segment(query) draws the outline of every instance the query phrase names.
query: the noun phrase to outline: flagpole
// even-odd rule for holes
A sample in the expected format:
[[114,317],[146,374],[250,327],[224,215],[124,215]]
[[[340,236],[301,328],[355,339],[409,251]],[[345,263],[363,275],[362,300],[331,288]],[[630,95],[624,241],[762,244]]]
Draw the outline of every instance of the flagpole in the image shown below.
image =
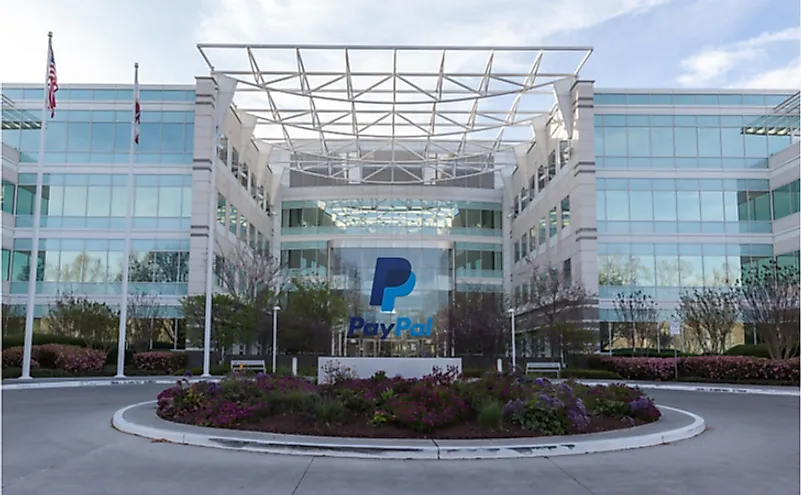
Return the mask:
[[124,369],[125,361],[127,320],[129,284],[129,272],[131,248],[131,235],[134,200],[134,177],[133,173],[137,132],[137,108],[139,97],[138,63],[134,63],[134,87],[133,92],[134,102],[131,115],[131,124],[129,158],[127,181],[126,227],[124,237],[124,251],[121,287],[121,295],[118,343],[117,370],[115,378],[125,378]]
[[220,112],[217,107],[220,103],[220,93],[219,85],[216,89],[214,114],[213,115],[213,127],[209,205],[209,226],[207,250],[207,257],[204,320],[204,337],[203,370],[201,376],[208,378],[212,376],[210,372],[210,358],[213,288],[214,270],[213,272],[215,236],[217,217],[216,167],[217,163],[217,157],[218,137],[221,118],[217,119]]
[[22,366],[21,379],[31,379],[30,370],[32,351],[33,331],[35,312],[35,300],[38,272],[41,211],[43,180],[43,174],[46,126],[49,96],[49,83],[50,65],[52,53],[52,32],[48,32],[48,43],[45,78],[45,84],[43,93],[39,150],[37,165],[37,172],[34,210],[32,246],[29,261],[29,272],[26,321],[24,340],[24,349]]

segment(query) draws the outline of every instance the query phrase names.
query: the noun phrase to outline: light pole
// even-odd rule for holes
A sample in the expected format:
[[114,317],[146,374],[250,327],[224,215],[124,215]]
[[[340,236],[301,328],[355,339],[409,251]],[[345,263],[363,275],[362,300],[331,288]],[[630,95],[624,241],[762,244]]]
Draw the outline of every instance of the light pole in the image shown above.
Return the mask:
[[512,336],[511,347],[511,360],[512,372],[516,372],[516,341],[515,318],[515,310],[516,309],[512,308],[507,311],[511,316],[511,332]]
[[278,312],[282,309],[276,304],[273,308],[273,324],[272,347],[272,373],[275,374],[276,372],[277,356],[277,320]]

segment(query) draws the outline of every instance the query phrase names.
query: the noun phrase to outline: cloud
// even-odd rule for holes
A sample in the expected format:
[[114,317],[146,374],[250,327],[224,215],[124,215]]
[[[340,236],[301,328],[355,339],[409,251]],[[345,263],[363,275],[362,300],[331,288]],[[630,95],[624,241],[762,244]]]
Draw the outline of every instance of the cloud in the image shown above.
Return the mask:
[[[720,80],[734,73],[749,73],[749,67],[758,68],[762,62],[768,58],[768,52],[775,44],[790,41],[798,41],[801,37],[801,28],[791,28],[780,31],[763,33],[748,39],[725,45],[705,48],[680,62],[681,69],[685,72],[678,77],[678,82],[684,86],[691,86],[698,87],[720,82]],[[759,77],[752,74],[753,78]]]
[[733,85],[732,88],[761,89],[796,89],[801,88],[801,56],[792,60],[784,66],[779,67],[747,78]]

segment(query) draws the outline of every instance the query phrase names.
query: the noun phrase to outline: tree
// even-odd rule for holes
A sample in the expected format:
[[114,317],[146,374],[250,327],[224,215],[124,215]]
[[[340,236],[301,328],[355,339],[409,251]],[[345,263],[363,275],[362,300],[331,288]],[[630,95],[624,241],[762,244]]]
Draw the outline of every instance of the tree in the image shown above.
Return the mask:
[[726,350],[726,346],[740,315],[740,298],[736,291],[728,287],[705,287],[695,289],[691,292],[686,291],[681,294],[677,314],[688,329],[688,333],[691,339],[696,342],[704,354],[720,354]]
[[541,338],[549,347],[552,355],[558,355],[564,363],[567,352],[586,352],[596,341],[597,333],[590,322],[597,321],[597,296],[591,293],[579,282],[575,282],[556,268],[542,269],[530,262],[532,267],[529,300],[524,306],[524,323],[530,330],[540,334]]
[[[211,330],[211,348],[221,353],[221,360],[226,349],[237,343],[253,341],[255,333],[255,312],[251,307],[226,294],[215,294],[212,299]],[[195,346],[200,347],[204,346],[205,323],[205,295],[183,297],[181,301],[185,320],[187,325],[187,337]]]
[[25,328],[26,316],[16,307],[4,303],[0,309],[2,318],[2,336],[17,335],[22,334]]
[[772,359],[785,359],[793,357],[798,353],[799,333],[799,272],[797,267],[780,265],[773,261],[765,265],[757,266],[748,271],[741,282],[741,291],[744,303],[743,312],[744,320],[754,325],[756,330],[767,346]]
[[440,324],[446,333],[447,348],[454,348],[457,355],[479,355],[496,357],[504,354],[511,336],[510,319],[506,312],[503,295],[498,293],[477,291],[455,292],[451,305],[443,312],[444,320]]
[[272,340],[272,309],[278,301],[281,285],[281,269],[279,261],[265,253],[259,253],[242,242],[225,247],[219,246],[224,253],[224,257],[217,257],[215,264],[215,271],[217,278],[225,293],[241,305],[249,307],[255,312],[252,316],[253,327],[251,340],[238,343],[248,343],[254,340],[258,340],[263,351],[270,349]]
[[105,303],[89,300],[84,297],[76,297],[70,294],[64,294],[52,305],[46,319],[46,323],[55,335],[76,336],[84,340],[87,347],[94,347],[107,351],[115,345],[118,337],[119,319],[119,313]]
[[152,349],[153,341],[158,339],[164,332],[173,341],[174,337],[170,323],[165,317],[164,307],[159,302],[159,295],[150,293],[136,292],[128,295],[128,337],[133,347],[138,350]]
[[643,348],[647,341],[659,338],[658,308],[652,297],[639,290],[632,292],[621,292],[617,293],[614,303],[615,310],[621,320],[614,325],[614,332],[626,339],[635,354],[638,347]]
[[279,327],[278,346],[285,352],[290,354],[305,353],[330,353],[330,344],[333,332],[336,326],[343,324],[347,316],[348,306],[347,301],[330,289],[327,281],[299,278],[294,278],[291,283],[293,288],[285,294],[285,301],[279,314]]

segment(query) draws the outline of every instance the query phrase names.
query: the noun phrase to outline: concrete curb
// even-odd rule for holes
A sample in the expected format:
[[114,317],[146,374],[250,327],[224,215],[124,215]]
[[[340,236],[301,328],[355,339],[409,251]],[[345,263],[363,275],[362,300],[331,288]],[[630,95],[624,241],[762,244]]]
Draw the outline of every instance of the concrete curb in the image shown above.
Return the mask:
[[[150,384],[173,385],[183,377],[176,377],[173,379],[160,378],[154,379],[137,379],[133,378],[129,379],[93,380],[75,380],[32,382],[23,381],[19,383],[1,384],[2,391],[9,390],[54,389],[63,388],[92,387],[126,385],[145,385]],[[188,380],[191,382],[208,381],[220,382],[221,378],[214,377],[209,379],[193,378]]]
[[187,430],[197,430],[198,432],[184,432],[176,428],[156,427],[139,424],[125,419],[125,413],[134,408],[154,405],[157,401],[148,401],[128,406],[116,411],[112,419],[112,426],[121,432],[160,441],[178,444],[258,453],[349,458],[406,460],[414,459],[449,460],[520,458],[543,457],[600,453],[661,445],[695,437],[706,430],[704,418],[689,412],[666,406],[657,406],[692,418],[691,424],[661,432],[615,438],[591,438],[592,434],[582,436],[578,439],[567,436],[562,437],[519,439],[463,440],[370,439],[331,437],[317,437],[249,432],[251,437],[244,437],[236,430],[221,430],[219,435],[205,433],[206,428],[179,425]]
[[706,392],[729,393],[780,396],[792,396],[797,397],[801,396],[801,389],[797,388],[787,388],[786,390],[777,388],[752,388],[721,385],[700,384],[696,385],[640,383],[642,382],[620,380],[600,381],[588,381],[579,379],[578,382],[589,386],[598,385],[608,385],[613,383],[617,383],[642,389],[663,390],[694,392]]

